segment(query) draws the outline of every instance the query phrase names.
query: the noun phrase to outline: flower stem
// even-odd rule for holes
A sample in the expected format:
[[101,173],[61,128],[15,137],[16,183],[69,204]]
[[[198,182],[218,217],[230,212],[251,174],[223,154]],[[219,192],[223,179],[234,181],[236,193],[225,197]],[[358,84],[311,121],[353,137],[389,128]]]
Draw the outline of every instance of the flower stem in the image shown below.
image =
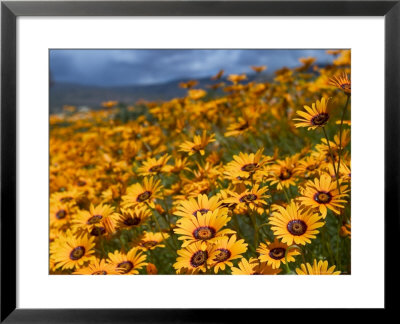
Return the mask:
[[332,262],[333,264],[335,260],[333,254],[331,247],[328,243],[328,239],[326,237],[326,226],[323,226],[321,232],[321,238],[324,243],[325,243],[325,247],[329,254],[331,264]]
[[288,203],[290,204],[290,199],[286,190],[284,186],[282,186],[282,189],[286,198]]
[[339,265],[341,261],[339,258],[340,258],[339,247],[340,238],[341,220],[341,216],[339,219],[339,217],[337,218],[338,222],[337,236],[336,251],[336,264],[339,271]]
[[258,228],[256,219],[256,215],[254,210],[249,210],[251,220],[253,225],[254,231],[254,248],[256,252],[258,245]]
[[[168,207],[168,203],[167,202],[164,193],[164,189],[161,194],[162,194],[162,201],[164,204],[164,205],[166,213],[164,216],[162,213],[160,213],[162,218],[163,218],[167,225],[169,230],[170,235],[175,246],[173,247],[177,248],[178,244],[179,245],[176,240],[175,234],[172,228],[171,227],[171,222],[169,217],[170,211]],[[168,219],[167,217],[168,215]]]
[[235,229],[238,235],[238,237],[245,239],[245,238],[241,232],[237,214],[233,214],[232,218],[233,220]]
[[290,274],[292,273],[288,264],[287,257],[288,253],[291,249],[295,249],[295,248],[299,249],[303,257],[303,261],[304,259],[304,257],[303,252],[299,246],[295,245],[292,245],[288,247],[285,252],[285,264],[287,273]]
[[339,181],[338,170],[336,170],[335,165],[335,160],[333,154],[333,152],[330,145],[330,141],[329,140],[326,132],[325,127],[322,127],[323,132],[325,136],[327,142],[328,148],[331,158],[334,172],[337,184],[337,187],[338,189],[340,195],[341,193]]
[[350,95],[347,95],[347,98],[346,103],[343,109],[341,118],[341,122],[339,130],[339,156],[338,160],[337,173],[339,173],[340,169],[341,158],[343,150],[342,143],[342,133],[343,123],[345,115],[350,99]]
[[161,234],[161,235],[167,246],[171,251],[174,255],[176,252],[170,245],[168,241],[165,237],[164,234],[161,229],[160,225],[154,212],[152,212],[152,215],[153,219],[155,222],[158,230]]
[[254,232],[255,230],[254,236],[255,246],[255,250],[257,250],[259,238],[258,228],[256,218],[256,216],[254,216]]

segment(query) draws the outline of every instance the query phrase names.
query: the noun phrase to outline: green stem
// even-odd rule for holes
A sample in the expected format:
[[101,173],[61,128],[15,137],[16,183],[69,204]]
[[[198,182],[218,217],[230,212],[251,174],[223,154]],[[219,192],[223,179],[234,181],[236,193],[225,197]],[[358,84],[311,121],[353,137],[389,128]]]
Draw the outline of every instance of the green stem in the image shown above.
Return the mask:
[[286,190],[284,186],[282,184],[282,189],[284,193],[288,203],[290,204],[290,199]]
[[[339,130],[339,156],[338,161],[337,172],[339,175],[340,169],[341,157],[343,152],[342,143],[342,133],[343,123],[345,115],[350,100],[350,96],[348,93],[346,103],[343,109],[341,118],[341,122]],[[340,193],[340,189],[338,186],[339,190],[339,194]]]
[[256,149],[258,148],[258,144],[256,140],[251,132],[248,132],[248,136],[253,145],[257,148]]
[[[171,237],[174,244],[174,248],[177,249],[177,248],[179,245],[179,244],[176,239],[175,234],[173,231],[172,227],[171,229],[171,224],[169,215],[170,213],[167,201],[166,200],[164,193],[164,189],[161,194],[162,196],[162,201],[164,204],[166,215],[161,214],[162,217],[168,226],[169,232]],[[161,176],[160,179],[161,181]],[[168,214],[168,218],[167,216]]]
[[[343,109],[341,118],[341,122],[339,130],[339,149],[338,156],[339,154],[338,161],[337,170],[335,170],[335,164],[332,158],[335,175],[337,182],[337,186],[339,193],[340,194],[341,194],[341,190],[339,181],[339,177],[341,158],[343,152],[342,141],[342,133],[344,117],[347,110],[348,105],[350,101],[350,95],[347,95],[346,103]],[[340,236],[340,232],[342,221],[342,215],[340,212],[340,214],[337,220],[338,220],[337,236],[336,253],[336,264],[339,270],[340,267],[341,262],[339,254]],[[327,138],[329,150],[330,149],[329,142]],[[326,133],[324,128],[323,129],[326,137]]]
[[253,227],[254,231],[254,249],[256,252],[258,245],[258,229],[257,224],[255,211],[249,208],[248,211]]
[[258,229],[260,229],[265,226],[268,226],[270,224],[268,223],[264,223],[260,225],[259,224]]
[[299,249],[302,256],[302,260],[305,265],[306,265],[305,254],[304,256],[304,252],[299,246],[298,250]]
[[234,227],[237,233],[238,237],[245,240],[246,241],[247,239],[246,238],[241,231],[241,230],[238,219],[239,216],[237,214],[233,214],[232,217],[234,223]]
[[328,148],[331,158],[334,172],[337,183],[337,187],[338,187],[339,194],[341,194],[340,189],[339,178],[338,173],[335,166],[335,160],[333,155],[333,151],[332,151],[328,137],[326,132],[325,127],[322,127],[323,132],[325,136],[327,142]]
[[339,248],[340,236],[341,222],[341,218],[338,217],[337,219],[338,223],[337,236],[336,253],[336,264],[339,271],[339,265],[341,261],[340,262],[339,256],[340,258]]
[[326,232],[326,226],[323,226],[321,232],[321,238],[324,243],[325,243],[325,247],[329,254],[331,264],[332,263],[333,263],[335,259],[334,259],[331,247],[330,246],[328,243],[328,241],[325,234]]
[[[290,269],[290,268],[288,264],[287,258],[288,252],[292,249],[296,248],[300,250],[301,254],[303,255],[303,251],[302,251],[300,247],[296,245],[292,245],[288,247],[285,252],[285,265],[287,273],[287,274],[291,274],[293,272]],[[304,256],[303,256],[303,260],[304,260]]]
[[161,235],[167,246],[171,251],[174,255],[176,252],[170,245],[168,241],[165,237],[163,231],[162,233],[161,227],[154,212],[152,212],[152,215],[153,219],[155,222],[159,232],[161,233]]

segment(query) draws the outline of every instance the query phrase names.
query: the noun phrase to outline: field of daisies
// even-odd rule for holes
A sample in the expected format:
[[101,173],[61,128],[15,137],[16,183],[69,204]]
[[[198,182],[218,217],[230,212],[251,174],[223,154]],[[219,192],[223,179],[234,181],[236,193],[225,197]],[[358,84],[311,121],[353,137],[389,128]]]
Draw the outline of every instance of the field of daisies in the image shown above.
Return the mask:
[[[226,75],[222,70],[210,79],[208,86],[200,88],[195,80],[179,84],[188,91],[186,96],[162,102],[141,101],[129,106],[116,101],[104,102],[101,110],[81,111],[75,107],[65,106],[62,113],[50,115],[50,131],[49,274],[80,275],[188,274],[227,275],[334,275],[351,273],[351,232],[350,197],[351,183],[350,117],[351,111],[350,52],[346,50],[330,50],[334,63],[319,67],[314,58],[302,58],[296,68],[281,67],[269,82],[250,81],[247,75]],[[267,66],[252,66],[255,75],[266,73]]]

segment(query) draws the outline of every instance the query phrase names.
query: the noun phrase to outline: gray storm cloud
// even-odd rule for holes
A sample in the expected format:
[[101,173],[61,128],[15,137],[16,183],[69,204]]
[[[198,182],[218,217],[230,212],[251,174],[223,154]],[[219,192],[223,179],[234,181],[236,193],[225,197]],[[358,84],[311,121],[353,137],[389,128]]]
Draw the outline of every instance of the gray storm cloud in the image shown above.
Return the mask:
[[298,59],[302,57],[315,57],[320,64],[332,61],[332,56],[325,53],[326,50],[243,50],[171,50],[166,50],[50,50],[50,68],[53,79],[57,82],[73,83],[86,85],[107,86],[157,84],[173,80],[208,77],[223,69],[228,73],[247,73],[251,72],[250,65],[267,65],[269,71],[273,71],[283,66],[293,67],[299,64]]

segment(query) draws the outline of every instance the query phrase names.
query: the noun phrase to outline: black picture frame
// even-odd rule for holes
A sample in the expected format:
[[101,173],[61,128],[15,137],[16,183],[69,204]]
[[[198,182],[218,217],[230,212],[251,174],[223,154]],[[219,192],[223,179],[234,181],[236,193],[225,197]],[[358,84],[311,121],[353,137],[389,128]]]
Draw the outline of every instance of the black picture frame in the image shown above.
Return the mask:
[[[398,279],[397,271],[389,271],[388,258],[396,255],[396,245],[391,243],[399,234],[400,197],[398,186],[400,178],[399,170],[400,88],[400,0],[390,1],[318,1],[122,1],[90,1],[1,1],[1,8],[1,296],[1,322],[10,323],[81,323],[176,322],[227,322],[238,318],[242,312],[250,312],[253,319],[264,316],[266,310],[220,309],[208,310],[176,309],[21,309],[16,307],[16,246],[17,242],[16,223],[16,141],[16,19],[20,16],[384,16],[385,24],[385,197],[385,309],[393,309],[395,300],[389,297]],[[373,255],[367,266],[373,266]]]

